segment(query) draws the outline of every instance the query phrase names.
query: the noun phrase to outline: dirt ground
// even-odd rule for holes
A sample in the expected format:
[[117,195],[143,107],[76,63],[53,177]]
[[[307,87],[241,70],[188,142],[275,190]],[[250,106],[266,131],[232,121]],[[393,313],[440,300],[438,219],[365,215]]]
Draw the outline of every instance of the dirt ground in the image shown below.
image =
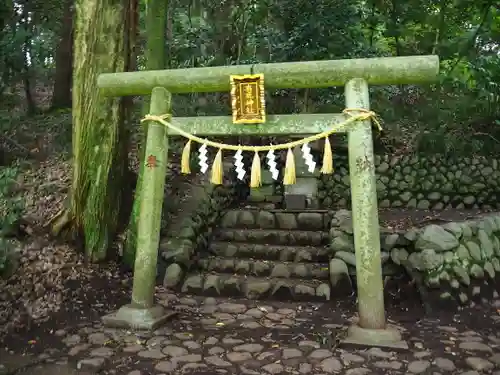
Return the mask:
[[401,209],[400,209],[379,209],[379,221],[382,229],[383,228],[394,230],[404,230],[413,227],[420,228],[427,225],[435,224],[440,225],[449,222],[458,222],[468,220],[472,220],[491,213],[493,210],[471,209],[464,209],[460,210],[456,209],[436,210]]
[[249,374],[311,373],[374,374],[434,373],[473,374],[492,371],[500,362],[498,327],[500,320],[496,306],[481,306],[469,307],[457,312],[436,311],[432,316],[424,316],[415,294],[395,290],[386,292],[387,315],[390,323],[398,325],[410,349],[401,351],[345,347],[341,343],[345,330],[356,317],[355,297],[347,300],[321,304],[309,304],[204,298],[174,294],[160,287],[156,288],[158,302],[179,313],[176,317],[158,330],[150,333],[104,328],[99,321],[101,316],[116,309],[129,301],[131,288],[130,274],[123,273],[116,267],[108,265],[99,269],[97,275],[84,284],[70,283],[66,292],[71,296],[58,312],[51,314],[49,319],[41,323],[23,324],[3,335],[1,341],[0,363],[4,366],[4,375],[17,373],[44,375],[81,373],[86,374],[174,374],[189,373],[203,375],[224,373]]

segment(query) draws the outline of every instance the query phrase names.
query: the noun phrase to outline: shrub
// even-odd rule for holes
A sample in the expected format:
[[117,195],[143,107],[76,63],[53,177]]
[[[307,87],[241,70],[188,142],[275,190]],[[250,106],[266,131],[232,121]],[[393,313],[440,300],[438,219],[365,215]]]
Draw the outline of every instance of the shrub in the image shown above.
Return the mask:
[[13,264],[14,246],[8,237],[14,233],[17,224],[21,216],[24,207],[22,199],[16,194],[14,188],[16,183],[16,178],[19,172],[17,168],[13,167],[0,167],[0,276],[6,273]]
[[6,275],[11,271],[13,264],[14,251],[14,247],[12,243],[5,238],[0,237],[0,277]]

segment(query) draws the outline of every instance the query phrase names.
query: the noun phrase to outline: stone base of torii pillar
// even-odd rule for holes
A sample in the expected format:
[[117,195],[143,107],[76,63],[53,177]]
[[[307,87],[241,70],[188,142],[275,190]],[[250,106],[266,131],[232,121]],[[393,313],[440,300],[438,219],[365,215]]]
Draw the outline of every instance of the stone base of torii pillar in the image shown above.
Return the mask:
[[379,329],[363,328],[357,324],[353,324],[348,329],[346,338],[338,343],[343,346],[366,347],[373,347],[388,348],[398,350],[408,350],[409,348],[407,342],[403,340],[400,332],[396,326],[387,325],[384,329]]
[[158,305],[148,308],[141,308],[135,307],[130,304],[122,307],[117,311],[102,317],[102,321],[105,326],[117,328],[127,328],[139,330],[155,330],[176,315],[176,312],[164,309],[163,306]]

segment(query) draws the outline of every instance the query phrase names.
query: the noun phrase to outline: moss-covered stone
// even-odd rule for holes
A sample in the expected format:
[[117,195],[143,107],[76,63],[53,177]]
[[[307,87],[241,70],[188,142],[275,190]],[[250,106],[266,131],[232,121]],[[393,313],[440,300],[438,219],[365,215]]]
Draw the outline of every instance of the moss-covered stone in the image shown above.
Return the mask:
[[465,245],[466,245],[470,254],[472,259],[475,261],[481,261],[482,259],[482,252],[480,247],[479,246],[479,245],[472,241],[467,241]]
[[436,225],[430,225],[425,227],[416,241],[415,246],[418,249],[432,249],[436,251],[444,251],[451,250],[458,247],[459,243],[456,237],[452,234],[440,226]]
[[[159,248],[159,253],[163,260],[167,265],[167,269],[164,280],[164,284],[170,288],[174,287],[182,282],[185,270],[190,269],[196,254],[201,251],[206,250],[214,227],[218,223],[223,227],[228,228],[232,228],[236,226],[240,219],[240,211],[228,211],[223,215],[222,213],[235,198],[236,191],[232,185],[227,185],[215,186],[207,184],[207,185],[200,194],[204,194],[200,200],[194,211],[190,213],[189,217],[183,220],[179,230],[168,237],[161,240]],[[182,289],[186,291],[197,291],[201,290],[200,280],[195,277],[190,277],[184,281]]]
[[470,271],[471,276],[475,277],[476,278],[484,278],[484,272],[482,268],[477,264],[472,264]]
[[[406,259],[405,267],[409,264],[415,274],[421,274],[427,288],[445,293],[449,291],[455,291],[452,295],[457,296],[459,292],[464,294],[463,301],[468,301],[468,297],[478,282],[488,281],[489,285],[500,285],[498,281],[500,270],[500,241],[499,214],[494,214],[471,220],[466,220],[462,222],[449,222],[442,225],[429,225],[420,229],[412,228],[403,233],[386,229],[381,235],[381,248],[384,255],[383,262],[395,266],[401,266]],[[346,265],[350,273],[355,274],[355,260],[353,236],[340,228],[340,222],[349,223],[349,216],[347,211],[341,211],[342,221],[335,215],[331,223],[330,238],[335,259]],[[491,298],[487,292],[488,288],[478,288],[480,295],[479,300]],[[384,265],[383,272],[389,269]],[[350,226],[345,227],[350,231]]]
[[[388,157],[384,155],[375,157],[375,167],[377,176],[377,190],[379,206],[384,208],[399,207],[426,209],[431,208],[435,209],[454,208],[495,207],[500,208],[500,203],[496,198],[496,188],[500,182],[500,172],[494,169],[494,165],[499,165],[498,160],[482,157],[455,159],[448,159],[440,156],[426,157],[422,155],[415,155],[411,157]],[[322,183],[319,187],[319,195],[321,203],[324,207],[345,208],[341,202],[350,203],[350,184],[347,157],[340,155],[334,155],[334,161],[335,171],[333,175],[322,176]],[[449,199],[451,194],[455,195],[453,199]]]
[[466,269],[463,267],[459,265],[456,265],[452,267],[452,270],[455,275],[460,282],[466,286],[469,286],[470,284],[470,279],[469,274],[468,274]]

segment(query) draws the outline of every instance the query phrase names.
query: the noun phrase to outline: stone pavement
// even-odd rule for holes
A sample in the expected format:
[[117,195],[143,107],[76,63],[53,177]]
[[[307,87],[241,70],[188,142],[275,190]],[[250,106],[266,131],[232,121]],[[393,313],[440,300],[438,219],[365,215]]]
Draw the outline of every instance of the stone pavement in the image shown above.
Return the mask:
[[52,357],[59,352],[56,363],[68,363],[91,374],[97,373],[125,375],[168,374],[245,374],[249,375],[270,374],[335,374],[354,375],[377,374],[454,374],[471,375],[485,373],[500,375],[500,353],[500,333],[496,332],[499,320],[495,309],[482,308],[443,317],[400,324],[404,337],[409,341],[410,350],[399,352],[374,348],[354,349],[338,345],[355,311],[333,303],[325,304],[308,304],[219,299],[198,297],[179,297],[175,294],[163,293],[159,295],[161,303],[174,308],[179,314],[176,319],[154,332],[140,334],[126,330],[105,328],[99,322],[83,323],[77,327],[53,331],[54,340],[61,342],[60,350],[48,348],[42,356]]

